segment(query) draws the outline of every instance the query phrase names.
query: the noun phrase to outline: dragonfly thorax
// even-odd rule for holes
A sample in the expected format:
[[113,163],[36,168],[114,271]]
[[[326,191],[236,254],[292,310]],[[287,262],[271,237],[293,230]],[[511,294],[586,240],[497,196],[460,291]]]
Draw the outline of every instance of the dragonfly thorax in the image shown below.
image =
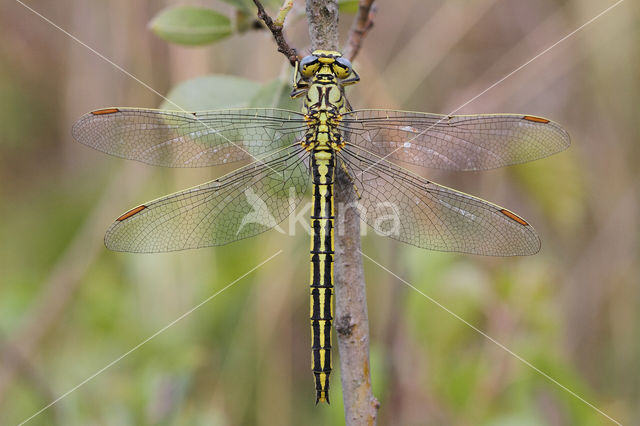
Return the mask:
[[303,112],[310,115],[314,112],[326,111],[332,114],[339,114],[347,111],[345,107],[346,103],[343,95],[343,91],[339,84],[335,80],[335,75],[333,82],[328,76],[317,74],[314,78],[306,94],[303,107]]
[[338,127],[343,113],[347,112],[346,103],[341,89],[338,84],[325,84],[320,82],[314,83],[310,87],[306,95],[302,111],[305,115],[308,125],[308,130],[305,137],[304,145],[307,150],[316,150],[340,149],[342,146],[342,137]]
[[308,151],[340,150],[343,145],[342,138],[338,127],[342,115],[349,110],[347,101],[345,100],[343,85],[353,73],[350,62],[341,56],[339,52],[316,50],[312,54],[302,59],[296,68],[296,75],[300,77],[294,84],[293,97],[305,95],[302,111],[307,121],[308,129],[302,144]]

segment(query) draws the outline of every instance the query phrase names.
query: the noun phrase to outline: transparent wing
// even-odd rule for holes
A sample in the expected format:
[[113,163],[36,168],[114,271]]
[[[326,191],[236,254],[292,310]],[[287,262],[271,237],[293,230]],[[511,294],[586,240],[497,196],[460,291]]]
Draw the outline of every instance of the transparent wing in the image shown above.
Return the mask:
[[302,138],[306,125],[301,114],[288,110],[255,108],[209,111],[195,113],[131,108],[109,108],[86,113],[73,126],[72,133],[75,139],[81,143],[101,151],[118,157],[135,160],[148,164],[173,167],[199,167],[217,165],[256,157],[289,145]]
[[309,177],[304,150],[296,146],[272,154],[261,160],[241,168],[219,179],[149,202],[124,214],[113,223],[106,233],[105,244],[111,250],[133,252],[162,252],[220,245],[256,235],[276,226],[295,209],[308,185]]
[[430,168],[454,170],[483,170],[521,163],[545,157],[566,149],[570,144],[569,134],[557,124],[546,119],[533,116],[511,114],[450,116],[424,113],[387,110],[359,110],[344,114],[340,127],[345,133],[346,141],[382,157]]
[[525,221],[510,211],[483,200],[428,181],[357,147],[348,146],[340,152],[340,159],[343,160],[361,198],[352,200],[360,207],[360,217],[378,233],[418,247],[442,251],[452,251],[495,256],[527,255],[536,253],[540,247],[540,241],[534,229]]

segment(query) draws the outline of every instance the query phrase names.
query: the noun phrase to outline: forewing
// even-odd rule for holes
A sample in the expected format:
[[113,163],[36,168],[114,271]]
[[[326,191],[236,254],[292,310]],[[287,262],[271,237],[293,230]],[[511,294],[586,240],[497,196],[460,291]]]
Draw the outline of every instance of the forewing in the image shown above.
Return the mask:
[[306,189],[309,181],[309,176],[303,149],[298,146],[285,149],[237,170],[219,179],[149,202],[124,214],[113,223],[106,233],[105,244],[110,250],[132,252],[162,252],[221,245],[256,235],[274,227],[283,220],[295,209]]
[[522,163],[545,157],[566,149],[570,144],[569,134],[557,124],[549,120],[534,116],[510,114],[449,116],[425,113],[388,110],[359,110],[344,114],[340,127],[344,131],[347,142],[361,147],[382,157],[430,168],[454,170],[482,170]]
[[428,181],[413,174],[379,157],[356,148],[347,146],[340,153],[340,158],[345,164],[360,197],[352,200],[360,209],[360,217],[378,233],[418,247],[435,250],[498,256],[527,255],[536,253],[540,247],[540,241],[534,229],[524,220],[508,210],[483,200]]
[[193,113],[187,112],[129,108],[108,108],[84,114],[74,125],[72,131],[74,138],[85,145],[115,156],[154,165],[174,167],[199,167],[223,164],[246,159],[253,159],[294,143],[301,138],[306,128],[303,116],[296,112],[277,109],[249,108],[245,109],[209,111]]

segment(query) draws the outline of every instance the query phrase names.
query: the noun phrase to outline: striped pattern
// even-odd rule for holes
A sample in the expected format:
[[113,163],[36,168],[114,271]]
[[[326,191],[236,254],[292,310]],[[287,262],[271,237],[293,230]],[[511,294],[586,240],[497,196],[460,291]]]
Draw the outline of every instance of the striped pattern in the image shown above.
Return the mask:
[[316,393],[316,402],[328,402],[329,376],[332,370],[331,353],[331,331],[333,316],[332,294],[333,290],[334,223],[333,188],[335,162],[333,151],[325,151],[317,150],[312,156],[313,194],[311,221],[312,236],[310,251],[311,264],[310,283],[310,315],[312,339],[312,369],[315,377]]
[[313,63],[313,74],[298,81],[292,94],[299,93],[298,87],[306,87],[302,112],[308,125],[308,130],[301,144],[311,155],[311,169],[313,182],[313,196],[311,220],[312,234],[310,252],[311,265],[310,300],[311,304],[310,315],[312,339],[312,369],[314,374],[316,391],[316,402],[329,402],[329,377],[332,370],[331,353],[331,330],[333,318],[333,304],[334,220],[334,209],[333,188],[336,163],[336,154],[343,146],[342,136],[337,127],[342,115],[347,112],[345,100],[332,64],[341,55],[337,52],[316,51],[312,54],[319,58],[317,63]]

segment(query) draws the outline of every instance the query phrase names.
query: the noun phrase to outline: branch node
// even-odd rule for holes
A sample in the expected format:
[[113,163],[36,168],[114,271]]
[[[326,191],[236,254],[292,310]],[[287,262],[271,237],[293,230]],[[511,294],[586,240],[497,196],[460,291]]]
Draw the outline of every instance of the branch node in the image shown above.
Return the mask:
[[352,319],[350,314],[345,315],[338,318],[335,324],[336,332],[345,337],[349,337],[353,334],[353,330],[356,326],[356,324],[352,323]]

